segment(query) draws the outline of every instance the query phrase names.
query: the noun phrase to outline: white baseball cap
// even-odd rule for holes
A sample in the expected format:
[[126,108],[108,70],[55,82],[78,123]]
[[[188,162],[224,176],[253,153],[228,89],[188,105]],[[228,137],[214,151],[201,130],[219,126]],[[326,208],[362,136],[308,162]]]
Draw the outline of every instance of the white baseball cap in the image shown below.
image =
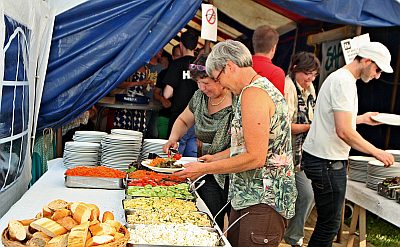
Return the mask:
[[383,72],[389,73],[393,73],[393,70],[390,64],[391,60],[391,55],[388,49],[384,45],[379,42],[369,42],[360,46],[358,54],[358,56],[365,58],[371,59]]

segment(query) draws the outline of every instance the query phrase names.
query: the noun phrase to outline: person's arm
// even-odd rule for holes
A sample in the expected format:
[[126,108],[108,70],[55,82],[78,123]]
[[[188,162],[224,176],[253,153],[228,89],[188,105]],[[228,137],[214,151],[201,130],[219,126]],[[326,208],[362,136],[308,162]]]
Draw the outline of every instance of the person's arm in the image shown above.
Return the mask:
[[166,85],[163,92],[163,97],[167,99],[171,98],[173,95],[173,90],[174,90],[172,86],[168,85]]
[[153,97],[154,99],[162,104],[164,108],[168,108],[171,107],[171,101],[165,98],[161,95],[161,88],[155,87],[153,94]]
[[341,139],[353,148],[363,153],[370,154],[385,164],[385,166],[390,166],[394,161],[393,155],[382,150],[377,148],[362,137],[357,131],[352,128],[352,113],[343,111],[334,111],[334,117],[336,132],[339,138]]
[[204,162],[210,162],[219,160],[229,158],[230,156],[230,148],[229,148],[225,150],[214,154],[213,155],[209,154],[204,155],[198,158],[200,160]]
[[[242,95],[242,103],[241,107],[242,111],[242,122],[245,142],[246,152],[237,155],[230,158],[208,163],[198,163],[198,162],[186,164],[184,170],[176,173],[177,176],[188,177],[194,179],[204,174],[216,174],[235,173],[263,167],[265,164],[268,148],[269,140],[270,118],[273,114],[275,110],[272,100],[266,92],[258,88],[247,88]],[[258,107],[254,107],[256,103]]]
[[291,126],[291,133],[294,134],[298,134],[303,133],[309,131],[310,127],[310,124],[296,124],[292,123]]
[[375,116],[379,114],[379,112],[368,112],[357,116],[356,124],[366,124],[374,126],[377,125],[379,125],[382,124],[372,119],[371,116]]
[[177,147],[177,143],[184,135],[188,130],[189,128],[193,126],[195,121],[193,113],[190,111],[188,107],[186,107],[184,111],[180,114],[173,125],[168,141],[163,147],[163,151],[168,154],[168,149],[171,147],[175,148]]
[[146,79],[145,80],[134,82],[126,82],[128,81],[123,82],[117,86],[120,88],[128,88],[136,86],[146,85],[151,83],[151,81]]

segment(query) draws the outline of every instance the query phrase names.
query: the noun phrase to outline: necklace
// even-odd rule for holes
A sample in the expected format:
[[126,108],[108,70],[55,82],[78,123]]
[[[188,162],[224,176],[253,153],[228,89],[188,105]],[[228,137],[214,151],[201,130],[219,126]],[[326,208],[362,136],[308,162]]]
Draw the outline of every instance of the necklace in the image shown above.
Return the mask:
[[212,103],[211,101],[211,97],[210,100],[210,104],[213,106],[217,106],[221,104],[225,99],[227,95],[227,92],[226,92],[223,98],[217,103]]
[[258,75],[258,73],[254,75],[251,79],[249,83],[250,85],[252,83],[254,78]]

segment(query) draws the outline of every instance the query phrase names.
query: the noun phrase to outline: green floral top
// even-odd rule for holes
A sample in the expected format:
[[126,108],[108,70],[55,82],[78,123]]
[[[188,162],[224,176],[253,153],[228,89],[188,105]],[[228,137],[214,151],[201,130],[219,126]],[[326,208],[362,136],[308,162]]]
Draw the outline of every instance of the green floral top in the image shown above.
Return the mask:
[[235,210],[240,210],[258,204],[263,203],[269,205],[284,217],[288,219],[294,215],[295,211],[295,204],[297,193],[295,182],[294,165],[293,167],[290,125],[288,113],[288,107],[281,93],[274,87],[272,83],[265,78],[259,78],[243,89],[234,111],[234,116],[232,122],[231,133],[232,131],[230,153],[231,157],[237,155],[246,151],[242,125],[241,100],[242,94],[244,90],[250,87],[257,87],[263,89],[268,93],[275,105],[275,114],[270,118],[269,145],[266,163],[264,167],[252,170],[231,174],[230,179],[229,197]]

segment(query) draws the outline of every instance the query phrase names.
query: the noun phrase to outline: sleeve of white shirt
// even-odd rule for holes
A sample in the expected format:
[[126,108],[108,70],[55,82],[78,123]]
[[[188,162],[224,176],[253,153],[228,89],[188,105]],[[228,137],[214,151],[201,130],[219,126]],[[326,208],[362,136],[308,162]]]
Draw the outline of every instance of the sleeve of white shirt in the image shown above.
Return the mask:
[[356,90],[356,84],[348,78],[345,76],[340,76],[332,83],[331,84],[331,99],[332,107],[333,111],[341,111],[352,112],[353,110],[356,98],[357,91]]
[[296,102],[297,93],[293,82],[292,81],[289,77],[286,77],[285,80],[285,86],[284,90],[285,94],[285,98],[288,106],[289,119],[290,117],[291,122],[295,122],[294,115],[297,107]]

